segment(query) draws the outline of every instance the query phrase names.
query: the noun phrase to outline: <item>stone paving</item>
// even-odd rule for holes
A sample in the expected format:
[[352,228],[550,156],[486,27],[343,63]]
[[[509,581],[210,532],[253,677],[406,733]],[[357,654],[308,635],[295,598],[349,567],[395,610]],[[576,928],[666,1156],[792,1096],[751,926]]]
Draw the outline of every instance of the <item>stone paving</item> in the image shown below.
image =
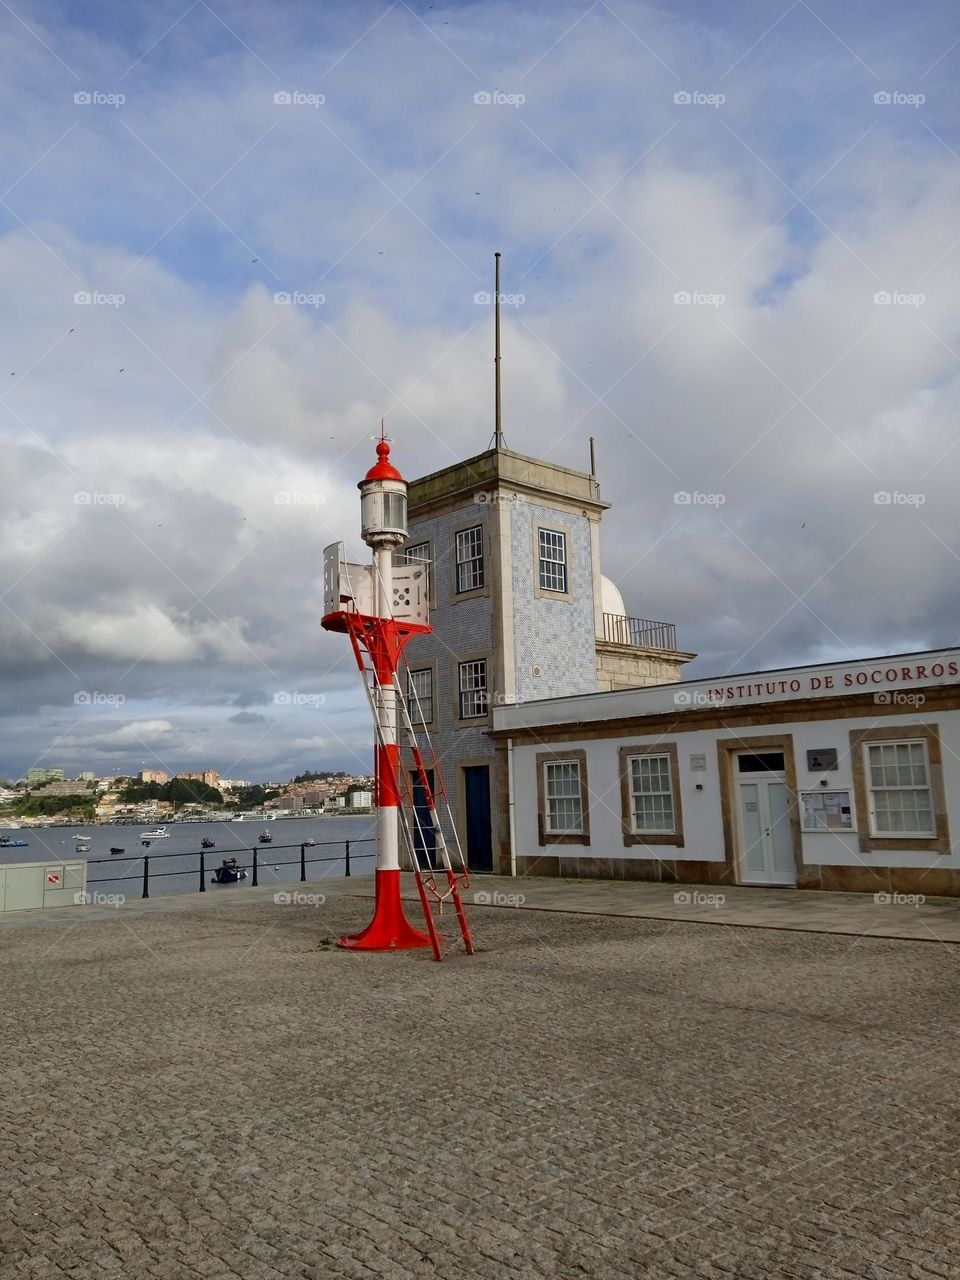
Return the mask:
[[444,1280],[659,1277],[907,1280],[960,1276],[957,1092],[957,948],[853,935],[822,935],[506,908],[472,912],[481,951],[437,966],[427,954],[355,955],[332,949],[328,940],[367,921],[370,905],[331,887],[326,903],[276,905],[264,889],[7,920],[0,934],[4,1103],[0,1116],[0,1276],[241,1280],[440,1277]]
[[474,890],[496,902],[521,893],[526,909],[582,912],[650,919],[668,919],[709,924],[875,936],[960,944],[960,899],[898,892],[871,894],[754,887],[541,878],[477,878]]

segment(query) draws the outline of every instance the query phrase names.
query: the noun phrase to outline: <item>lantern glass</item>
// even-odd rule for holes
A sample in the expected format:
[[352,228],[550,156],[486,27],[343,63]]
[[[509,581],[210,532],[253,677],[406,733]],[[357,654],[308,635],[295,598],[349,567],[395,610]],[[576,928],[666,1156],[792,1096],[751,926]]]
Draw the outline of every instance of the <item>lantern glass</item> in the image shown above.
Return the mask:
[[385,528],[407,531],[407,502],[406,495],[402,493],[388,492],[383,495],[384,506],[383,511],[383,524]]

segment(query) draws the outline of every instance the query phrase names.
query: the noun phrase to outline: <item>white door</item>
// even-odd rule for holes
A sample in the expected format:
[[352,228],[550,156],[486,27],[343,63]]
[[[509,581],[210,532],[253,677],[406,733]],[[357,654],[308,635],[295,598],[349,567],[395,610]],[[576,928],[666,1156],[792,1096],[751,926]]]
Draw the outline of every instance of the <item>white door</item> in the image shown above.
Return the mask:
[[[737,757],[737,790],[740,846],[739,853],[739,880],[743,884],[796,886],[796,875],[793,842],[789,811],[789,797],[781,753],[769,752],[761,756],[744,753]],[[761,762],[769,767],[757,769]]]

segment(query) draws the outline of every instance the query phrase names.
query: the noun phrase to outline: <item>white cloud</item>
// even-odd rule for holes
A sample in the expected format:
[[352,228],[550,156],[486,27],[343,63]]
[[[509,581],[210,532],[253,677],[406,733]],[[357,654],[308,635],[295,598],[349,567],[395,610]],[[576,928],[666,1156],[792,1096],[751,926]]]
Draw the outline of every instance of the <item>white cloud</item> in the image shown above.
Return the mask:
[[[0,232],[0,456],[5,486],[0,522],[0,636],[12,771],[64,728],[58,715],[77,687],[112,688],[124,671],[131,717],[162,714],[184,759],[224,761],[249,747],[251,767],[345,762],[370,736],[359,697],[341,740],[304,719],[242,740],[220,711],[240,688],[350,687],[350,653],[319,629],[322,546],[341,537],[359,553],[356,481],[367,467],[377,422],[385,414],[400,466],[411,478],[484,449],[492,431],[491,312],[472,297],[490,286],[491,249],[504,248],[504,289],[526,295],[504,318],[504,411],[510,446],[585,467],[587,435],[596,435],[605,498],[604,561],[634,613],[678,621],[682,644],[703,651],[702,671],[891,649],[953,640],[960,524],[955,499],[960,250],[954,242],[959,167],[944,144],[957,93],[946,64],[929,76],[926,111],[881,111],[871,102],[877,76],[909,86],[941,49],[934,28],[911,12],[847,13],[844,36],[875,77],[800,6],[760,43],[751,22],[693,10],[679,17],[630,2],[583,16],[561,4],[516,11],[481,4],[449,10],[437,32],[476,73],[472,75],[402,6],[362,34],[374,10],[269,21],[257,5],[236,5],[230,23],[291,88],[327,93],[323,110],[273,107],[277,80],[199,7],[125,78],[128,102],[111,114],[73,107],[70,77],[24,28],[11,43],[3,81],[13,123],[4,140],[12,218]],[[109,88],[159,34],[154,13],[134,5],[125,31],[102,34],[28,6],[24,17],[92,87]],[[715,92],[722,79],[728,102],[720,109],[674,106],[678,86]],[[724,493],[719,510],[679,509],[671,499],[678,489]],[[524,108],[473,105],[478,86],[526,93]],[[923,508],[877,508],[875,490],[921,491]],[[874,304],[878,289],[924,294],[922,306]],[[280,289],[325,295],[317,306],[274,303]],[[720,306],[675,304],[682,290],[724,295]],[[123,304],[74,304],[76,291],[124,294]],[[122,495],[120,504],[75,503],[76,492]],[[277,492],[322,495],[322,502],[276,503]],[[900,47],[923,50],[917,71]]]

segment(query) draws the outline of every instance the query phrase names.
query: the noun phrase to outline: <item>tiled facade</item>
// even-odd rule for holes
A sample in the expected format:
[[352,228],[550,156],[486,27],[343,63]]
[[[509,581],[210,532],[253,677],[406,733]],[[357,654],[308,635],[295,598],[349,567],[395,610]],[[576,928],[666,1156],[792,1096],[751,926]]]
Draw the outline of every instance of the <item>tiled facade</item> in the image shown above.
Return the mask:
[[[507,819],[507,803],[491,733],[494,708],[597,691],[602,607],[599,559],[599,525],[604,509],[596,477],[497,448],[410,483],[407,547],[429,544],[423,554],[431,561],[431,633],[409,642],[406,654],[408,669],[432,668],[434,712],[428,731],[462,841],[467,843],[464,767],[488,765],[490,788],[490,839],[494,871],[502,868],[501,850]],[[474,526],[483,527],[484,579],[480,590],[456,591],[456,533]],[[488,712],[474,721],[459,718],[459,663],[480,658],[487,660]],[[566,591],[550,590],[540,584],[540,528],[565,534]],[[621,644],[614,647],[633,662],[638,683],[648,672],[648,651]],[[662,658],[672,657],[675,674],[691,655],[663,653]]]
[[[596,688],[596,636],[590,519],[541,503],[521,499],[505,504],[510,520],[513,597],[513,626],[516,702],[590,692]],[[536,594],[538,567],[536,544],[539,527],[557,528],[566,534],[568,584],[569,598],[554,599]]]
[[[470,502],[460,509],[434,517],[409,521],[409,545],[430,541],[431,551],[431,633],[414,638],[406,648],[407,667],[412,670],[429,665],[433,671],[434,726],[428,734],[446,786],[450,789],[451,808],[456,811],[456,775],[462,764],[489,761],[492,770],[495,752],[489,735],[490,713],[471,727],[458,727],[458,663],[465,657],[485,656],[488,664],[488,687],[493,695],[495,649],[492,620],[492,594],[457,600],[454,591],[454,551],[456,531],[470,523],[484,526],[485,573],[488,581],[492,572],[490,541],[490,506]],[[448,822],[444,822],[445,833],[449,840]]]

